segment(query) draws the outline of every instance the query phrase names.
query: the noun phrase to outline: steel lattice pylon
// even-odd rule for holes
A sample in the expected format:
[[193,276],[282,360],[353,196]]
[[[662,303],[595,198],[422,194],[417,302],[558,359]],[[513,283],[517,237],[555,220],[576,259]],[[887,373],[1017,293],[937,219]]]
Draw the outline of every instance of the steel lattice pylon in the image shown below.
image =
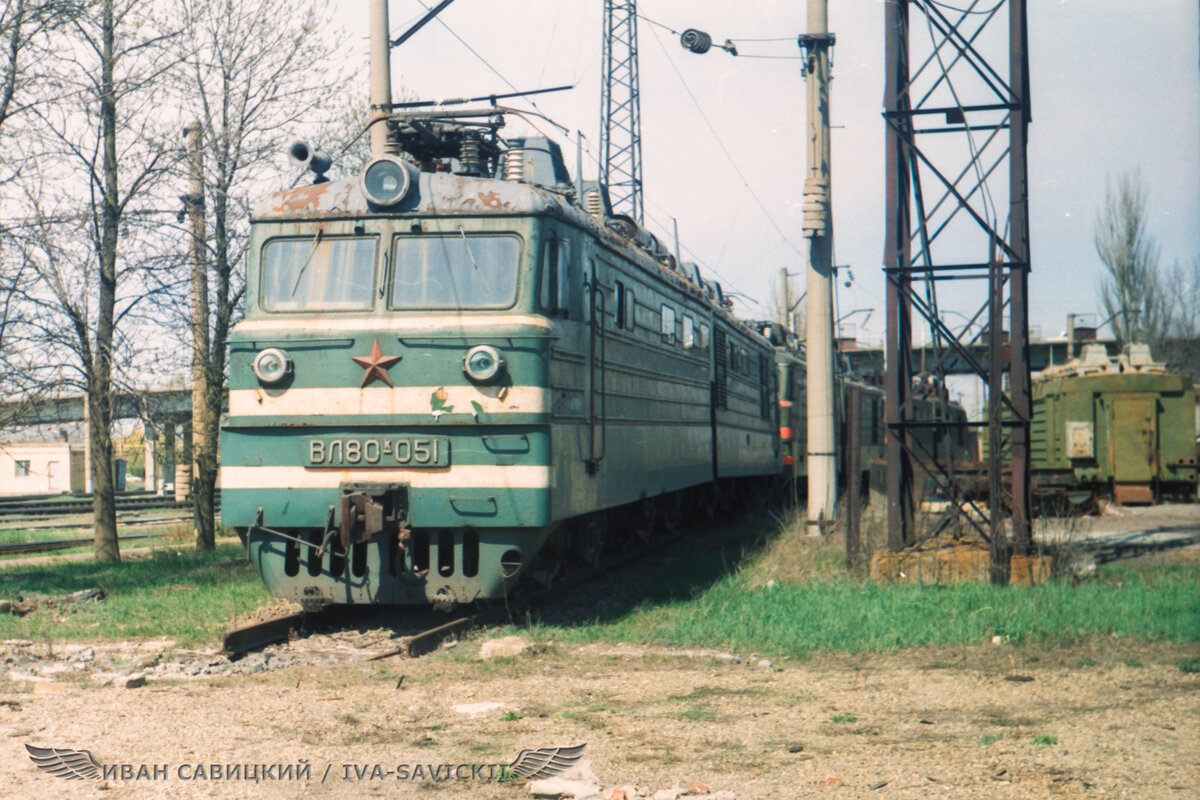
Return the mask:
[[[884,256],[887,290],[888,544],[893,551],[915,543],[914,494],[917,478],[933,483],[950,508],[922,534],[933,537],[953,524],[973,528],[991,544],[993,581],[1008,582],[1011,550],[1027,554],[1030,543],[1029,435],[1031,411],[1027,295],[1029,264],[1026,141],[1030,118],[1025,0],[972,0],[952,6],[932,0],[886,0],[887,229]],[[955,426],[946,424],[945,362],[952,357],[963,360],[988,387],[987,420],[959,424],[988,433],[988,505],[974,500],[942,437]],[[942,318],[936,289],[951,280],[969,288],[983,286],[977,309],[957,333]],[[918,377],[911,359],[914,318],[928,324],[934,356],[928,375]],[[941,420],[918,413],[918,403],[929,399],[942,406]],[[987,342],[989,357],[983,362],[971,356],[969,345]],[[1011,546],[1004,517],[1011,516]],[[1011,334],[1005,340],[1004,310]]]
[[637,46],[637,14],[635,1],[605,0],[604,31],[602,46],[602,87],[600,133],[600,180],[607,185],[614,213],[626,214],[641,225],[643,218],[640,112]]

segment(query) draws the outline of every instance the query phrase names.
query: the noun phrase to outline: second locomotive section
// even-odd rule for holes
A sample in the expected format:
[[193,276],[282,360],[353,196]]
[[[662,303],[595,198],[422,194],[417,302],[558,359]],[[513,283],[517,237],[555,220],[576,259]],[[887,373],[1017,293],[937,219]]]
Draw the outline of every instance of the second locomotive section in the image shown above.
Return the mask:
[[229,413],[222,432],[223,519],[246,533],[250,554],[273,594],[315,606],[330,603],[450,604],[503,596],[557,526],[590,514],[725,478],[771,474],[779,467],[770,348],[705,296],[701,287],[643,253],[552,192],[524,184],[419,172],[395,161],[413,185],[390,209],[369,201],[356,181],[338,181],[277,193],[255,215],[247,274],[247,314],[232,336]]

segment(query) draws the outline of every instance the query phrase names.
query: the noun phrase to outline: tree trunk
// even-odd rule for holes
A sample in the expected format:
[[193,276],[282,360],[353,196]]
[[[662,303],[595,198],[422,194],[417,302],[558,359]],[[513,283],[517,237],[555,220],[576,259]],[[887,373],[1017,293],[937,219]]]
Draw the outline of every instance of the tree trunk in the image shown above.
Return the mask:
[[116,130],[116,102],[114,82],[114,29],[113,0],[104,0],[102,30],[101,97],[102,167],[104,186],[101,207],[101,243],[99,255],[99,296],[95,346],[88,383],[89,429],[94,500],[95,552],[98,561],[119,561],[115,507],[115,489],[112,470],[111,411],[111,379],[116,289],[116,266],[120,216]]

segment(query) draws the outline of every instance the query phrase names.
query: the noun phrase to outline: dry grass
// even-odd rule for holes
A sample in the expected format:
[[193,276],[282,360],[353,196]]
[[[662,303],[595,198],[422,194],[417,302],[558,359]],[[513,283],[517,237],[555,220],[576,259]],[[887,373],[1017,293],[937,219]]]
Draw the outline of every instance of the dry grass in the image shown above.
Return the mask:
[[192,522],[189,520],[171,524],[166,527],[165,538],[171,542],[183,542],[195,540],[195,531],[193,527]]
[[[749,575],[752,585],[761,586],[773,581],[777,583],[800,583],[837,578],[846,574],[846,516],[843,502],[839,508],[838,520],[829,532],[819,535],[812,533],[814,528],[806,524],[805,508],[791,507],[776,517],[781,532],[766,547],[761,557],[757,559]],[[863,539],[860,561],[864,565],[869,562],[870,554],[886,547],[886,506],[876,496],[871,503],[863,508],[860,523],[860,534]]]

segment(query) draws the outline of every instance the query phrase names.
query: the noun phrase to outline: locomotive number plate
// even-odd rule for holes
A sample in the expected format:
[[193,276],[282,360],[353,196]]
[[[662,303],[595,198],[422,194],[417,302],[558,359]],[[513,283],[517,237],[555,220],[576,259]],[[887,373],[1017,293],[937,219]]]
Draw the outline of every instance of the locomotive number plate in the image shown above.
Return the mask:
[[379,437],[370,439],[350,438],[312,439],[308,441],[308,461],[310,466],[405,467],[442,467],[450,465],[450,446],[448,437]]

